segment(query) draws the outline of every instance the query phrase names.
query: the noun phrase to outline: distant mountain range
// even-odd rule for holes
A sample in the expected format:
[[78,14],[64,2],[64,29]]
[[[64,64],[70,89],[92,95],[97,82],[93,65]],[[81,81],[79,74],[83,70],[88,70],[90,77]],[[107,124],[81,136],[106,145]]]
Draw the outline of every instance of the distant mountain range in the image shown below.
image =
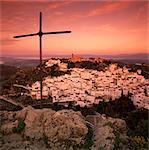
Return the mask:
[[85,55],[81,55],[79,56],[87,58],[92,57],[99,57],[107,59],[140,59],[144,60],[149,59],[149,54],[147,53],[139,53],[135,54],[125,54],[111,55],[99,55],[101,54],[97,55],[93,55],[91,54]]
[[22,59],[15,57],[17,58],[13,57],[0,57],[0,65],[4,64],[5,65],[13,66],[20,67],[33,67],[38,65],[39,64],[39,60],[37,59],[23,59],[22,57]]
[[[100,57],[106,59],[114,60],[119,61],[126,63],[148,63],[149,65],[149,54],[147,53],[140,53],[136,54],[127,54],[111,55],[96,55],[90,54],[78,55],[80,54],[76,55],[79,56],[83,58],[89,58]],[[20,67],[25,66],[35,66],[39,64],[39,58],[37,57],[28,56],[24,57],[23,55],[23,57],[7,56],[1,56],[0,59],[0,64],[4,64],[9,65]],[[58,57],[62,58],[66,57],[64,58],[69,58],[72,56],[70,55],[52,55],[48,56],[44,56],[43,59],[47,59],[52,57],[53,58],[58,58]]]
[[127,54],[113,55],[105,55],[105,57],[106,57],[109,58],[107,57],[114,59],[148,59],[149,58],[149,54],[145,53],[139,53],[137,54]]
[[105,55],[101,56],[102,58],[116,60],[126,63],[145,63],[149,64],[149,54],[147,53],[140,53],[136,54],[127,54],[113,55]]

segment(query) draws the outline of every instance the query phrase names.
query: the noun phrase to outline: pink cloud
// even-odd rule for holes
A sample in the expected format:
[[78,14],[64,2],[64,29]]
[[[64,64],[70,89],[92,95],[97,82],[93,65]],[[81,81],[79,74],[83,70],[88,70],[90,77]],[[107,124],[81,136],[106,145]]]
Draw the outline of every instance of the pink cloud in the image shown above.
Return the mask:
[[59,16],[63,15],[63,12],[59,11],[56,11],[52,13],[55,14],[53,15]]
[[129,3],[127,2],[112,2],[108,3],[110,2],[106,3],[108,2],[104,3],[104,4],[97,7],[98,8],[92,9],[93,10],[89,11],[88,16],[93,17],[91,16],[96,16],[105,14],[110,13],[114,11],[120,10],[125,8],[129,6]]
[[72,21],[74,21],[81,18],[93,17],[95,16],[107,14],[115,11],[127,8],[131,3],[126,1],[124,2],[108,2],[96,3],[98,4],[94,7],[93,7],[86,11],[82,11],[80,14],[80,11],[76,12],[71,14],[71,16],[68,16],[67,20]]
[[56,2],[58,1],[54,1],[50,3],[49,2],[48,9],[57,9],[68,5],[72,3],[74,1],[60,1]]
[[[147,20],[148,12],[147,13],[148,7],[147,5],[144,5],[138,9],[136,16],[136,20],[140,20],[141,19],[139,18],[144,19]],[[147,19],[145,19],[145,18],[146,18]]]

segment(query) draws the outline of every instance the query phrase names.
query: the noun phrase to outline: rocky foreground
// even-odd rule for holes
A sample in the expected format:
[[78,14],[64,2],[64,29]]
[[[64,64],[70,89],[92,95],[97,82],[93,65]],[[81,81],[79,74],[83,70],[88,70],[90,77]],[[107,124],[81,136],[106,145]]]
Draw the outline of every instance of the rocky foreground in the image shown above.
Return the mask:
[[[1,123],[0,130],[0,149],[3,150],[26,150],[24,149],[33,150],[46,150],[50,149],[55,150],[74,150],[72,149],[80,150],[87,149],[86,144],[87,146],[87,140],[94,142],[87,148],[94,150],[103,149],[108,150],[121,149],[125,149],[123,150],[129,149],[128,144],[128,138],[126,134],[126,122],[120,119],[116,119],[102,115],[99,114],[86,116],[86,118],[82,116],[81,112],[76,112],[72,110],[65,110],[55,111],[51,109],[35,109],[29,106],[25,108],[20,111],[14,112],[0,112]],[[89,132],[93,134],[89,137]]]

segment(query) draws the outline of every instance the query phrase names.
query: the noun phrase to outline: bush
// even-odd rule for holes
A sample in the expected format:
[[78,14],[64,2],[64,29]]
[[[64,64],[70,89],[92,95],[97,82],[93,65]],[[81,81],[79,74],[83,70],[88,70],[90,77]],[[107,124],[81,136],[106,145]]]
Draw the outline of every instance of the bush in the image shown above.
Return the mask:
[[13,128],[13,132],[15,133],[19,133],[23,131],[25,127],[25,124],[23,120],[21,119],[19,119],[18,122],[18,127]]
[[127,124],[129,129],[127,133],[130,136],[143,136],[147,141],[148,135],[148,124],[149,126],[148,122],[149,124],[148,119],[148,111],[146,110],[139,110],[135,111],[127,114],[129,115],[125,118],[125,120]]
[[90,149],[90,148],[93,144],[93,138],[92,140],[93,132],[92,128],[88,127],[88,132],[86,136],[85,142],[81,148],[83,148],[87,150]]
[[43,140],[46,146],[48,146],[48,137],[44,135]]
[[129,139],[130,144],[129,142],[130,145],[130,149],[135,150],[148,149],[148,143],[149,145],[148,140],[147,142],[143,136],[132,136],[134,137],[130,136]]

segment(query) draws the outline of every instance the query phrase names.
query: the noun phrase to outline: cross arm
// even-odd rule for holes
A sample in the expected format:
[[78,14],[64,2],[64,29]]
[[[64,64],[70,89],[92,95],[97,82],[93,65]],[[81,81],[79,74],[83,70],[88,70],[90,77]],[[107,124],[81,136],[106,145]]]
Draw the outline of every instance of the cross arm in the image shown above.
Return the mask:
[[67,33],[71,33],[71,31],[58,31],[54,32],[43,32],[43,36],[45,34],[60,34]]
[[24,35],[14,36],[14,38],[18,38],[25,37],[38,35],[38,33],[34,33],[32,34],[28,34]]

